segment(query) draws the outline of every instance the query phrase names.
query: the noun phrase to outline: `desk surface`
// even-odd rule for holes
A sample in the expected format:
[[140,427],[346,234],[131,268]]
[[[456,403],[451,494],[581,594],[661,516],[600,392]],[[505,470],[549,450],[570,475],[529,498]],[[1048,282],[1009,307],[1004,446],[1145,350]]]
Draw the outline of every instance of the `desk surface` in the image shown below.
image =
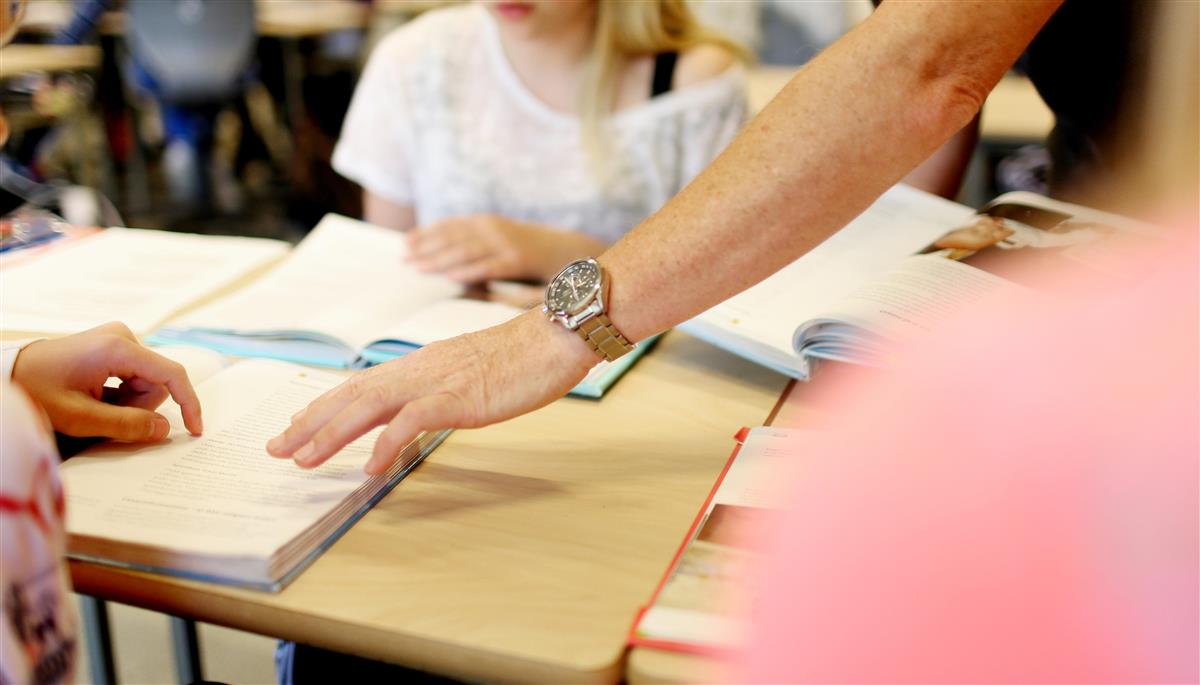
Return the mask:
[[[371,6],[351,0],[257,0],[257,29],[261,35],[290,38],[314,36],[337,31],[362,29],[366,27],[370,17]],[[23,32],[38,34],[53,34],[68,24],[74,11],[69,0],[39,0],[28,4],[19,29]],[[120,11],[106,12],[100,23],[100,32],[108,35],[121,34],[124,26],[124,13]],[[414,11],[423,9],[429,2],[421,2]]]
[[0,49],[0,78],[8,78],[33,72],[45,71],[50,72],[81,71],[98,69],[101,63],[101,50],[96,46],[21,45],[8,45]]
[[986,101],[982,111],[980,127],[981,135],[986,139],[1022,142],[1042,142],[1053,127],[1054,116],[1029,80],[1025,77],[1010,74],[1001,79]]
[[313,36],[345,30],[358,30],[366,28],[370,18],[371,6],[349,0],[258,0],[256,22],[260,35],[290,38]]
[[533,414],[485,429],[456,433],[287,589],[274,595],[197,583],[73,562],[71,573],[78,591],[143,607],[463,677],[500,681],[565,682],[614,682],[621,677],[626,635],[635,612],[649,597],[732,448],[732,435],[740,426],[762,424],[786,383],[784,378],[680,333],[671,333],[599,402],[565,398]]
[[[67,26],[74,15],[74,9],[70,0],[32,0],[27,2],[19,27],[19,32],[31,34],[51,35],[56,33]],[[123,28],[123,12],[107,12],[101,17],[98,28],[101,33],[107,35],[119,34]]]

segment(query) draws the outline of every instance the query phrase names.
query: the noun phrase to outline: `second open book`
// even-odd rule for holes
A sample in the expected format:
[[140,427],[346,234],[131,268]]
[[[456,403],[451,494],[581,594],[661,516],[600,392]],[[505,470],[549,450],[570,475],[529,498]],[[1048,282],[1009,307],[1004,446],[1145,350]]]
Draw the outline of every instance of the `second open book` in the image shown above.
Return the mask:
[[731,298],[681,326],[694,335],[794,378],[808,379],[815,359],[827,359],[872,364],[885,364],[886,350],[896,341],[923,334],[983,297],[999,293],[1022,297],[1033,292],[1023,284],[1031,274],[1041,276],[1047,271],[1086,270],[1105,276],[1121,276],[1122,252],[1155,239],[1156,229],[1125,218],[1023,192],[1003,194],[979,211],[903,185],[896,185],[850,223],[814,249],[753,288]]
[[[442,276],[422,273],[405,262],[405,243],[395,231],[332,214],[325,217],[285,259],[243,288],[173,319],[146,340],[153,344],[187,343],[207,347],[232,356],[268,358],[333,368],[354,368],[391,360],[432,342],[498,325],[520,314],[522,310],[506,304],[462,298],[464,287]],[[630,366],[648,345],[644,344],[613,364],[601,363],[571,394],[597,398]]]

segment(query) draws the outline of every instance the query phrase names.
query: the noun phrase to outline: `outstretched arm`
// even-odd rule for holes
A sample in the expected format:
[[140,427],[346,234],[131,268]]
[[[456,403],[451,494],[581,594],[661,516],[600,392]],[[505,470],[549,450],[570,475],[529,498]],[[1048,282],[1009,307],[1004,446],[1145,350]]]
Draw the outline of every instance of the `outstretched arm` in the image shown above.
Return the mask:
[[1020,2],[912,2],[888,0],[865,21],[804,67],[715,162],[665,207],[611,248],[601,260],[614,276],[611,317],[631,339],[639,339],[679,323],[754,284],[807,252],[867,208],[876,198],[929,157],[974,118],[987,95],[1059,4],[1056,0]]
[[[990,90],[1059,5],[1061,0],[926,2],[888,0],[864,22],[807,65],[708,168],[669,203],[600,257],[613,278],[609,316],[628,338],[636,341],[672,326],[753,285],[808,251],[856,216],[972,120]],[[321,398],[295,417],[291,427],[267,446],[272,454],[314,467],[373,426],[387,424],[366,470],[380,473],[404,445],[422,430],[485,425],[536,409],[568,391],[598,358],[578,336],[530,312],[505,325],[437,344],[357,376]]]

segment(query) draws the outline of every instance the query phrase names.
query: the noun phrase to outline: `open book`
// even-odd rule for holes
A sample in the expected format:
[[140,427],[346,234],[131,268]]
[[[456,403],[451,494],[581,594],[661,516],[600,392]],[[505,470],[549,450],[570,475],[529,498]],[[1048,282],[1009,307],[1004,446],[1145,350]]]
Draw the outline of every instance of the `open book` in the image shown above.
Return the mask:
[[1016,296],[1030,292],[1021,282],[1027,273],[1042,273],[1047,269],[1085,268],[1109,274],[1120,269],[1119,251],[1111,250],[1112,238],[1143,240],[1155,233],[1151,227],[1120,217],[1022,192],[1002,195],[977,213],[972,209],[900,184],[891,189],[862,214],[816,248],[756,286],[724,302],[680,327],[696,336],[793,377],[807,380],[816,358],[871,364],[885,364],[886,350],[897,340],[925,333],[983,297],[1007,290]]
[[291,461],[273,458],[264,451],[267,440],[287,427],[291,416],[345,377],[277,361],[249,360],[224,368],[196,386],[205,411],[205,435],[192,438],[182,427],[176,410],[162,409],[174,427],[166,442],[150,445],[102,443],[63,463],[61,472],[67,498],[68,553],[72,558],[274,591],[287,584],[405,476],[448,434],[426,433],[410,444],[385,474],[370,478],[362,472],[379,429],[359,438],[320,467],[306,472]]
[[137,334],[147,333],[177,312],[245,278],[285,256],[291,247],[286,242],[257,238],[212,236],[126,228],[110,228],[55,247],[36,257],[5,265],[0,272],[0,328],[6,332],[39,333],[71,333],[115,320],[123,321]]
[[[327,215],[285,260],[244,288],[176,318],[147,339],[150,344],[184,343],[205,346],[233,356],[270,358],[333,368],[357,368],[394,359],[432,342],[498,325],[520,314],[522,310],[507,304],[462,298],[464,287],[442,276],[422,273],[405,263],[405,241],[394,231],[333,214]],[[644,344],[615,363],[598,365],[572,394],[598,398],[649,346]]]

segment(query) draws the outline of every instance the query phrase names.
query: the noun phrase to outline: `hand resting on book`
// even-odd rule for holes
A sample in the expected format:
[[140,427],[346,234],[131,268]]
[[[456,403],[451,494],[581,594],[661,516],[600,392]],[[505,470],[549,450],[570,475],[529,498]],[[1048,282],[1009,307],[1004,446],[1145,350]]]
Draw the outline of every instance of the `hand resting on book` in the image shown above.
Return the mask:
[[[109,323],[74,335],[31,343],[19,352],[13,370],[13,378],[45,412],[55,430],[74,437],[103,437],[132,442],[153,441],[165,438],[170,429],[167,419],[154,411],[169,395],[180,405],[185,425],[191,434],[198,435],[202,432],[201,406],[186,372],[182,366],[143,347],[123,323]],[[121,386],[114,388],[104,386],[111,376],[122,380]]]
[[321,464],[357,437],[380,425],[388,425],[377,441],[364,471],[372,475],[382,473],[408,443],[424,431],[480,427],[530,412],[569,392],[599,359],[579,336],[547,320],[539,311],[530,311],[502,325],[428,345],[418,351],[357,374],[321,397],[293,417],[290,428],[269,442],[266,450],[275,457],[293,458],[300,467],[311,468]]
[[587,234],[529,223],[513,221],[496,215],[480,214],[446,219],[406,233],[412,264],[423,271],[441,273],[458,282],[472,283],[501,279],[549,281],[562,265],[574,260],[600,254],[607,246]]

